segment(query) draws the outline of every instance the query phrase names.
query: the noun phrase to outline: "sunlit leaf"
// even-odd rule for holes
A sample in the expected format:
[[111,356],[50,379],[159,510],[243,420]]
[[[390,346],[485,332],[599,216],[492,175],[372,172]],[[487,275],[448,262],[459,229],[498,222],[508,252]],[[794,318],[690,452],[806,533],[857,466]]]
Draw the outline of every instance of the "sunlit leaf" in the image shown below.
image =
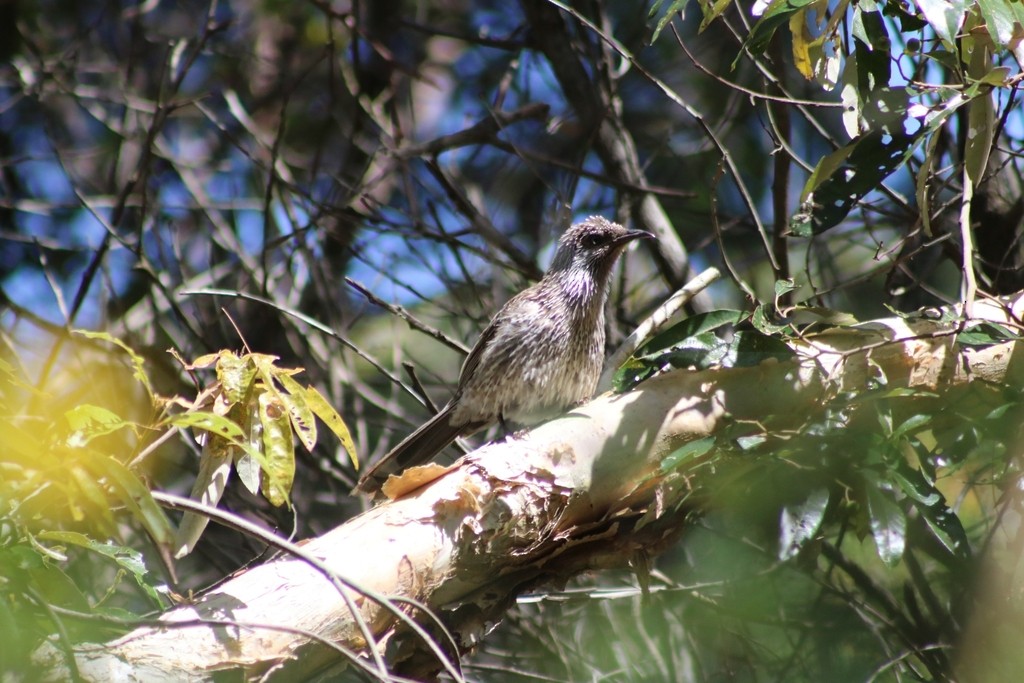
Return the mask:
[[[211,507],[216,507],[226,489],[231,470],[232,460],[230,453],[219,453],[209,445],[203,449],[199,470],[191,490],[190,499]],[[172,549],[175,558],[179,559],[191,553],[208,524],[208,517],[198,512],[186,511],[176,531]]]
[[263,425],[259,418],[259,408],[258,403],[251,403],[241,408],[248,412],[244,419],[248,430],[246,441],[248,449],[238,454],[235,460],[235,467],[241,481],[248,491],[254,495],[259,493],[261,485],[261,473],[266,462],[264,455],[263,436]]
[[143,386],[146,390],[148,395],[152,397],[154,395],[149,377],[145,370],[145,359],[137,353],[130,347],[122,341],[113,336],[108,333],[99,331],[75,330],[75,334],[91,339],[101,340],[112,344],[120,348],[127,353],[131,361],[133,369],[133,375]]
[[661,363],[648,360],[643,360],[632,357],[620,366],[616,371],[613,377],[612,384],[613,390],[618,393],[622,393],[631,389],[652,376],[660,369]]
[[[651,38],[651,43],[655,42],[662,31],[675,16],[683,10],[690,0],[672,0],[665,13],[658,22]],[[653,18],[661,8],[664,0],[656,0],[649,12],[649,16]]]
[[779,559],[784,561],[794,557],[807,542],[814,539],[823,521],[829,500],[829,491],[823,487],[811,491],[807,498],[796,504],[783,506],[780,517],[780,530]]
[[768,311],[770,310],[767,304],[759,304],[755,309],[751,318],[751,323],[755,329],[764,334],[769,335],[773,335],[777,334],[791,327],[789,323],[776,323],[772,321]]
[[867,497],[869,517],[871,531],[879,556],[886,565],[893,566],[899,562],[902,557],[906,544],[906,517],[903,511],[888,493],[879,489],[876,485],[869,484],[867,488]]
[[106,408],[90,404],[81,404],[65,412],[64,416],[72,432],[68,437],[67,444],[72,447],[80,447],[86,445],[94,438],[115,432],[126,427],[135,428],[135,423],[124,420],[116,413]]
[[923,125],[912,134],[898,132],[891,135],[883,131],[873,131],[854,140],[848,145],[824,157],[818,164],[805,184],[801,197],[801,209],[791,218],[790,228],[795,234],[804,235],[817,234],[839,224],[858,201],[884,181],[894,170],[906,162],[925,138],[939,129],[952,114],[977,95],[980,86],[975,84],[960,92],[955,92],[934,108],[922,107],[916,116]]
[[637,357],[648,355],[674,346],[688,338],[729,325],[735,325],[749,315],[739,310],[721,309],[698,314],[684,319],[662,331],[643,344],[635,353]]
[[49,541],[82,547],[108,558],[130,573],[138,585],[158,604],[162,603],[157,592],[145,579],[148,570],[145,565],[143,556],[138,550],[125,546],[115,544],[109,541],[99,541],[77,532],[57,530],[40,532],[37,536],[40,540]]
[[[732,4],[730,0],[715,0],[712,2],[708,0],[701,0],[699,3],[703,14],[703,18],[698,28],[698,33],[701,33]],[[685,6],[686,2],[680,2]]]
[[320,392],[313,387],[306,387],[305,392],[306,403],[313,412],[332,432],[338,438],[349,457],[355,468],[359,468],[359,460],[357,451],[350,432],[346,424],[339,414]]
[[280,393],[280,398],[285,402],[294,432],[308,452],[312,450],[317,441],[317,430],[314,415],[306,400],[306,388],[301,385],[291,376],[284,374],[280,374],[275,377],[283,386],[287,393]]
[[204,411],[194,411],[169,416],[161,424],[165,426],[173,426],[200,429],[230,440],[240,440],[245,438],[245,434],[236,422],[227,417]]
[[967,4],[965,0],[914,0],[926,20],[948,49],[956,50],[956,38],[965,17],[966,8]]
[[661,460],[660,468],[663,473],[671,472],[678,469],[689,462],[706,454],[713,448],[715,441],[714,437],[705,437],[703,438],[689,441],[666,456]]
[[1018,47],[1024,39],[1024,4],[1015,0],[977,0],[977,5],[984,19],[989,35],[999,49]]
[[805,185],[802,202],[810,209],[807,213],[815,235],[839,224],[859,200],[879,185],[908,158],[919,136],[901,133],[889,134],[879,131],[872,131],[822,159]]
[[814,40],[807,26],[807,7],[789,16],[789,25],[792,37],[792,50],[794,65],[804,78],[808,80],[812,79],[814,75],[813,63],[811,56],[811,47]]
[[136,520],[142,524],[156,543],[169,549],[173,534],[172,527],[162,509],[153,499],[149,490],[139,478],[115,459],[101,456],[87,459],[84,464],[97,477],[105,478],[118,495],[119,500],[126,506]]
[[932,421],[932,416],[929,414],[918,414],[908,418],[892,431],[892,438],[897,439],[902,437],[907,434],[917,431]]
[[255,366],[250,357],[239,357],[229,352],[221,352],[216,368],[217,377],[230,403],[238,403],[244,401],[257,371]]
[[776,30],[789,21],[791,16],[809,5],[813,4],[818,0],[773,0],[761,17],[753,27],[745,40],[741,50],[732,65],[732,69],[736,68],[745,51],[757,57],[765,52]]
[[[970,181],[976,185],[980,182],[987,168],[996,126],[995,105],[993,94],[986,89],[972,99],[968,106],[967,129],[965,136],[964,168]],[[961,42],[967,58],[967,76],[975,81],[982,82],[992,73],[993,60],[988,41],[971,36]],[[977,15],[972,14],[969,28],[975,24]]]
[[261,489],[267,500],[277,507],[288,503],[295,472],[294,446],[287,408],[272,392],[266,391],[259,394],[259,416],[263,434],[264,453],[267,463],[263,473]]
[[983,322],[972,326],[957,335],[956,339],[958,344],[977,347],[984,347],[1007,342],[1019,340],[1020,336],[1012,332],[1006,327],[997,323],[989,322]]

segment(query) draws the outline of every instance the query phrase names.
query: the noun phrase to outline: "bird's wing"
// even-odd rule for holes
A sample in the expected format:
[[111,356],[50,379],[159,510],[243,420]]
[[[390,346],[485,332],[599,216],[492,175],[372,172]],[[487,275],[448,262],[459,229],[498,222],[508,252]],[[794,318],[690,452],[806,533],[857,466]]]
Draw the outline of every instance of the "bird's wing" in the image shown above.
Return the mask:
[[498,327],[502,318],[503,308],[495,316],[484,330],[466,358],[461,369],[458,384],[458,389],[461,390],[478,365],[486,347],[494,339]]
[[499,341],[506,348],[511,340],[517,347],[524,333],[546,323],[549,313],[545,310],[550,307],[537,300],[543,295],[542,284],[537,284],[515,295],[498,312],[485,329],[465,360],[460,373],[458,384],[458,391],[464,389],[467,382],[474,374],[484,356],[500,334],[504,338]]

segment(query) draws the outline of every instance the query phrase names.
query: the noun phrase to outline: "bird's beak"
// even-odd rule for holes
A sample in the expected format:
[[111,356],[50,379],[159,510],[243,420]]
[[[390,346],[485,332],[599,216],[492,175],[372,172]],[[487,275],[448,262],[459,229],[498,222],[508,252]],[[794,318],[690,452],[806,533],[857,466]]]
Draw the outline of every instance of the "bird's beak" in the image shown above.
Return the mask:
[[652,233],[646,231],[634,229],[615,239],[615,245],[624,245],[636,239],[650,239],[657,240],[656,236]]

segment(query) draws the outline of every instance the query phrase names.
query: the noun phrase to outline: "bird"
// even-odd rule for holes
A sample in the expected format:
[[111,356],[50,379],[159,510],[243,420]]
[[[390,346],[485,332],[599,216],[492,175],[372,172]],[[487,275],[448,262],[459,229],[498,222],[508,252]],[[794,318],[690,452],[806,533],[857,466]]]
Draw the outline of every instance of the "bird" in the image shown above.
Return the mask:
[[540,280],[509,299],[494,316],[464,361],[453,397],[436,415],[402,440],[360,478],[355,490],[371,494],[377,492],[390,475],[428,461],[457,438],[467,436],[498,423],[507,428],[508,421],[527,426],[547,420],[593,397],[605,359],[605,304],[612,267],[625,247],[636,239],[656,239],[650,232],[627,228],[599,216],[591,216],[569,227],[560,238],[550,268]]

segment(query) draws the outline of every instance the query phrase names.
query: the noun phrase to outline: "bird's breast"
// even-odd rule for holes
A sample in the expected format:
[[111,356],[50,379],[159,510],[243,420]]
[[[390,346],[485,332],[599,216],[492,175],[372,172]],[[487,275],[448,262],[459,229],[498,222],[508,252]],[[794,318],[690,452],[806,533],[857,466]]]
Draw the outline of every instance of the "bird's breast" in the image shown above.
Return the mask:
[[492,421],[501,418],[522,424],[532,424],[555,416],[593,396],[603,365],[605,339],[603,305],[579,306],[563,297],[533,296],[510,302],[496,323],[494,336],[482,351],[480,359],[471,376],[464,378],[455,419],[462,421]]

